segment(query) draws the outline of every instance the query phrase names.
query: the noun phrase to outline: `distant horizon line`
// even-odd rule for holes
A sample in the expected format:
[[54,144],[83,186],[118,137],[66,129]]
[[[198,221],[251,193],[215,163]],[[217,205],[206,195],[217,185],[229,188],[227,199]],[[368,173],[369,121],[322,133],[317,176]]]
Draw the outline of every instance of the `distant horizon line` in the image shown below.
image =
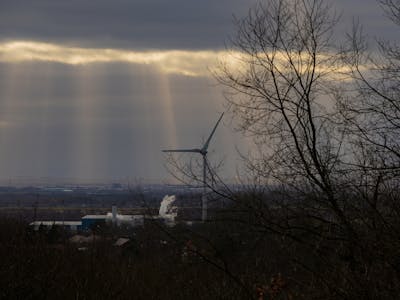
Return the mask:
[[[128,187],[134,187],[142,185],[160,185],[183,186],[191,186],[172,179],[157,179],[153,178],[131,177],[107,178],[95,178],[91,179],[87,178],[71,177],[64,177],[42,176],[38,177],[30,176],[15,176],[17,177],[4,178],[0,178],[0,187],[26,187],[30,186],[35,187],[42,185],[87,185],[108,185],[119,184]],[[231,184],[236,180],[232,179],[226,179],[227,184]]]

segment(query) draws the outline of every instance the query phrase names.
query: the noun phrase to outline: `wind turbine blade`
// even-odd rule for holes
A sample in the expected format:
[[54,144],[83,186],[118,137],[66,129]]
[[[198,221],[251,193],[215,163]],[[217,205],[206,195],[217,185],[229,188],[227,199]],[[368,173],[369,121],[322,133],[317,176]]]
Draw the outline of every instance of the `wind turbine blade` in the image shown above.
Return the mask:
[[213,129],[210,135],[204,145],[202,149],[200,150],[204,151],[207,151],[208,147],[212,137],[214,134],[224,114],[225,113],[222,113],[216,124]]
[[163,150],[161,151],[166,153],[173,152],[180,152],[189,153],[187,152],[192,153],[199,153],[201,152],[200,149],[176,149],[172,150]]

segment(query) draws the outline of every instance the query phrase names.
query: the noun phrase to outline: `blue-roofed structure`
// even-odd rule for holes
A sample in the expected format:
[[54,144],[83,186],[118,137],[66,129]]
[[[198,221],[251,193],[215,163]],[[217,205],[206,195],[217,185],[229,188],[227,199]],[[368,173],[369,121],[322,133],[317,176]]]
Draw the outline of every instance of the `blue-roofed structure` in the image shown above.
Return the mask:
[[86,215],[81,218],[81,221],[35,221],[30,224],[36,231],[41,226],[49,227],[56,226],[61,226],[66,229],[69,229],[74,231],[79,230],[87,231],[91,229],[98,224],[111,223],[116,226],[120,226],[123,225],[133,227],[140,226],[144,226],[144,215],[126,215],[118,214],[116,206],[112,206],[112,211],[104,215]]
[[88,230],[92,228],[96,225],[99,224],[103,224],[106,222],[107,216],[108,215],[87,215],[81,218],[82,222],[81,229],[84,230]]

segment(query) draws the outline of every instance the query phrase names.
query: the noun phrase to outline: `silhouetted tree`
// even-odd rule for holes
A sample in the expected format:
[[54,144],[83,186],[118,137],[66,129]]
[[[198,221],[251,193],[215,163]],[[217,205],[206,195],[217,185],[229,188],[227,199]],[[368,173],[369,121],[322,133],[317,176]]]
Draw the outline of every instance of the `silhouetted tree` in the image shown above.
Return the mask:
[[[276,187],[274,197],[256,194],[236,200],[251,216],[246,223],[254,228],[286,237],[306,247],[315,254],[315,260],[310,262],[298,256],[298,263],[309,270],[330,293],[345,298],[364,296],[372,298],[381,297],[392,298],[394,293],[380,291],[386,286],[398,286],[399,273],[396,264],[396,250],[399,246],[397,197],[400,146],[399,131],[399,48],[392,43],[379,42],[380,55],[371,55],[366,50],[363,37],[355,29],[350,50],[337,47],[337,41],[332,38],[337,19],[327,1],[319,0],[267,0],[253,8],[247,17],[237,21],[237,33],[232,42],[231,55],[222,63],[216,74],[217,79],[227,88],[227,100],[233,114],[239,122],[239,130],[253,137],[258,150],[256,154],[245,159],[250,173],[255,175],[257,183]],[[399,3],[389,0],[381,2],[392,20],[398,23]],[[324,262],[330,272],[326,273],[315,266],[316,261]],[[371,279],[379,274],[383,277],[379,280]],[[385,269],[384,264],[392,266]]]

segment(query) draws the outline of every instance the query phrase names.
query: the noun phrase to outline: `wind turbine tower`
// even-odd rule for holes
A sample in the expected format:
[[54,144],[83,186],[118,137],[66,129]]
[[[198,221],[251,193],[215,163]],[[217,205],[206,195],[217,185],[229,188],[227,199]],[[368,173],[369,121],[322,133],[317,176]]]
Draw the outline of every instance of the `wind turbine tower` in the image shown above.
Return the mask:
[[206,192],[207,192],[207,164],[208,166],[207,158],[208,148],[211,140],[224,114],[225,113],[222,113],[215,125],[208,138],[204,144],[202,148],[186,149],[163,150],[161,151],[164,152],[173,152],[194,153],[198,153],[202,155],[203,161],[203,182],[202,203],[202,220],[203,222],[207,220],[207,214],[208,204]]

